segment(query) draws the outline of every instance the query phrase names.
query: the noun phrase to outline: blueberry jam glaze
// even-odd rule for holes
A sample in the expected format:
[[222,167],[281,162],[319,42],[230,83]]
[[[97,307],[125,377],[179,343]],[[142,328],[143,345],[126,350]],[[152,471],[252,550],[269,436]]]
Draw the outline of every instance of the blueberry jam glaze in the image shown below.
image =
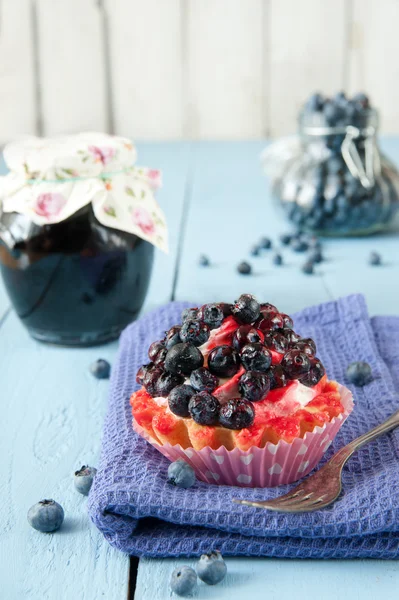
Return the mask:
[[18,315],[33,337],[42,341],[63,345],[84,346],[99,344],[117,338],[122,329],[137,317],[144,301],[149,284],[152,268],[154,247],[137,236],[101,225],[95,218],[90,207],[85,207],[68,219],[56,224],[39,227],[27,221],[26,217],[14,213],[2,214],[0,222],[0,267],[5,286]]

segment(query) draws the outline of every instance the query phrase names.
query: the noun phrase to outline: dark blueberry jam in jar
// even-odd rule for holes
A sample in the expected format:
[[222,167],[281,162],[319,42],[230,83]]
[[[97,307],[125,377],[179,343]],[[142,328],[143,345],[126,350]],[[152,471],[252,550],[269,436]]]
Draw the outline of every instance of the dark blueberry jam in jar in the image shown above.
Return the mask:
[[34,224],[24,215],[13,213],[3,213],[0,218],[0,267],[6,289],[18,315],[32,337],[44,342],[72,346],[85,346],[103,343],[117,338],[123,328],[137,317],[143,304],[149,284],[153,262],[154,246],[136,235],[102,225],[94,216],[91,205],[87,205],[67,219],[55,224],[40,226]]

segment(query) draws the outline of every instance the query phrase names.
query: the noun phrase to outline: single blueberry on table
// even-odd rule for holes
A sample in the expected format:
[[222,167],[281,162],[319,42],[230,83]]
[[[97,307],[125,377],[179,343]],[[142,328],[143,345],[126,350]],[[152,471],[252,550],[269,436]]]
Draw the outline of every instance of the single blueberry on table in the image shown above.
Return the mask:
[[29,510],[27,516],[29,524],[38,531],[45,533],[53,532],[60,528],[64,520],[64,511],[61,505],[52,499],[46,499],[40,501],[32,506]]
[[277,266],[281,266],[283,263],[283,259],[281,254],[277,253],[273,256],[273,264]]
[[259,247],[263,249],[269,249],[272,247],[272,243],[270,239],[266,237],[263,237],[259,242]]
[[170,464],[168,468],[168,476],[167,480],[169,484],[179,487],[187,489],[191,487],[195,484],[196,480],[195,472],[191,466],[186,462],[182,459],[178,459]]
[[104,359],[99,359],[90,365],[90,370],[94,377],[98,379],[108,379],[110,375],[111,367],[109,362]]
[[308,250],[308,244],[306,241],[302,240],[299,238],[293,238],[291,241],[290,246],[292,250],[299,253]]
[[369,264],[373,266],[377,266],[381,265],[382,261],[381,256],[380,254],[374,251],[370,253],[369,260]]
[[96,468],[84,465],[83,465],[80,470],[76,471],[74,475],[74,481],[75,489],[80,493],[87,496],[88,495],[93,482],[93,480],[97,472]]
[[362,361],[352,362],[347,368],[346,371],[346,377],[349,382],[357,386],[362,386],[366,385],[373,380],[371,366],[367,363]]
[[280,236],[280,240],[281,244],[286,246],[289,245],[293,237],[293,235],[291,234],[283,234]]
[[260,252],[260,249],[258,245],[255,245],[251,247],[250,252],[251,256],[259,256]]
[[207,554],[203,554],[200,558],[196,566],[196,571],[199,578],[208,585],[215,585],[224,579],[227,572],[227,567],[220,552],[218,551],[213,551]]
[[198,264],[203,267],[205,267],[210,266],[210,262],[209,258],[205,255],[200,255],[199,259],[198,260]]
[[314,265],[313,261],[309,260],[302,266],[302,272],[306,274],[310,275],[314,273]]
[[251,274],[252,270],[252,268],[250,264],[248,262],[244,261],[237,266],[237,269],[238,273],[242,274],[247,275]]
[[312,251],[309,256],[309,261],[315,263],[321,263],[323,260],[323,255],[320,249],[316,249]]
[[190,567],[185,565],[176,568],[172,573],[170,583],[170,587],[173,592],[178,595],[183,597],[192,595],[197,585],[197,576],[195,571]]

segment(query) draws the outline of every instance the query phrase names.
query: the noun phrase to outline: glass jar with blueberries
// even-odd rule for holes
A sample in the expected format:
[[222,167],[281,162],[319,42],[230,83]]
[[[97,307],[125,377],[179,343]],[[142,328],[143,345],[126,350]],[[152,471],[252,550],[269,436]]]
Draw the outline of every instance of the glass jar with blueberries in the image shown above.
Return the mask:
[[[358,94],[349,99],[341,92],[329,99],[315,93],[310,97],[299,115],[299,137],[288,143],[288,147],[281,153],[282,146],[280,141],[279,151],[281,158],[279,167],[273,174],[273,189],[291,221],[301,228],[310,230],[323,235],[358,235],[372,233],[390,226],[399,206],[399,173],[392,163],[380,152],[377,141],[379,120],[377,111],[371,106],[366,94]],[[266,150],[265,162],[274,151]]]

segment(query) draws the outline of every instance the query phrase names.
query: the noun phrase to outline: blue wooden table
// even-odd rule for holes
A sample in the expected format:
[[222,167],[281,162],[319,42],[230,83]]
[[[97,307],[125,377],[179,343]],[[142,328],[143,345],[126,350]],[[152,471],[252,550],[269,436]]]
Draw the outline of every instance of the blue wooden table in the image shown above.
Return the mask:
[[[131,598],[138,600],[163,600],[170,597],[168,582],[171,571],[178,564],[194,564],[191,560],[163,560],[141,559],[136,573],[137,562],[111,548],[89,521],[86,512],[86,499],[75,492],[72,473],[84,463],[96,465],[100,448],[102,424],[107,402],[108,382],[94,380],[88,371],[89,364],[99,356],[114,361],[118,343],[90,349],[69,349],[46,346],[32,340],[16,317],[0,283],[0,396],[2,404],[0,446],[0,598],[7,600],[87,600]],[[324,243],[325,261],[314,276],[303,275],[299,269],[304,257],[284,250],[285,267],[272,266],[270,252],[256,258],[249,257],[248,249],[263,234],[275,239],[289,228],[272,201],[258,162],[263,142],[215,143],[143,143],[138,145],[140,163],[158,167],[164,171],[164,187],[158,196],[169,222],[171,250],[168,256],[158,253],[144,312],[172,299],[191,301],[195,304],[219,300],[231,301],[243,292],[253,293],[263,300],[272,302],[288,313],[353,292],[363,292],[366,296],[371,314],[399,314],[399,238],[394,233],[363,239],[329,240]],[[215,587],[201,585],[197,597],[207,599],[304,600],[322,585],[323,593],[315,595],[322,600],[345,598],[364,600],[398,599],[399,565],[394,561],[317,561],[229,558],[227,580]],[[52,497],[63,505],[67,516],[59,533],[44,536],[27,526],[26,514],[30,505],[45,497]],[[382,144],[389,156],[399,163],[399,139],[386,139]],[[376,269],[367,265],[367,256],[374,248],[384,256],[384,265]],[[234,268],[244,258],[252,263],[254,273],[250,278],[239,275]],[[205,251],[213,261],[210,269],[198,269],[197,257]]]

